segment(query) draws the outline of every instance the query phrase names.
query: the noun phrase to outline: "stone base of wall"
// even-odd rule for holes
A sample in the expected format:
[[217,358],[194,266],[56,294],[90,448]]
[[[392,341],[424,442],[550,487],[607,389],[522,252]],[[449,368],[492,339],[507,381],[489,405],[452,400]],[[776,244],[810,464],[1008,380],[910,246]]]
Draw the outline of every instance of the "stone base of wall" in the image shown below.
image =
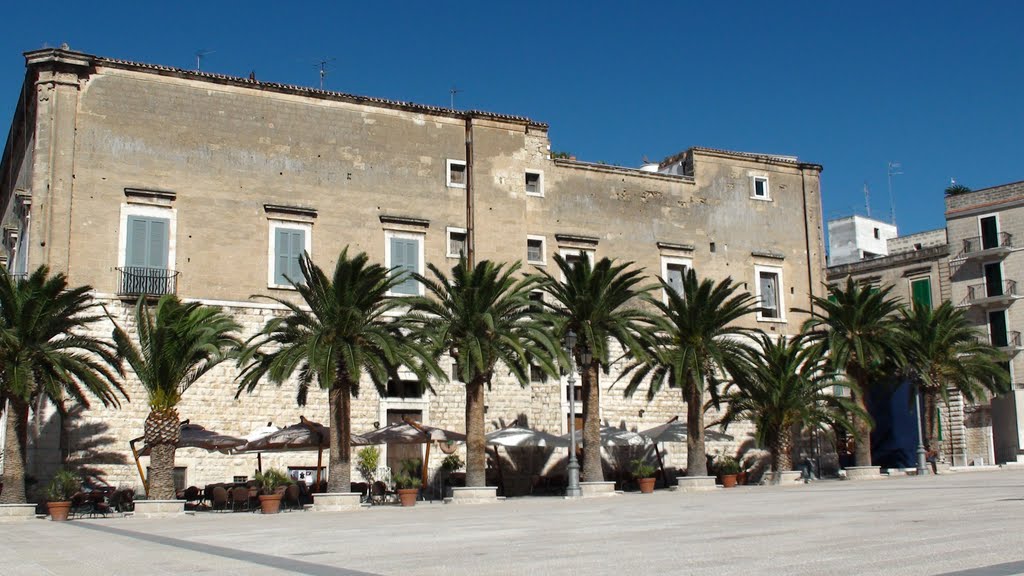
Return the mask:
[[183,516],[185,513],[185,500],[138,500],[134,502],[134,517],[153,518]]
[[1024,469],[1024,462],[1018,461],[1016,462],[1007,462],[1000,465],[1000,468],[1013,469]]
[[27,520],[36,519],[36,504],[27,503],[25,504],[0,504],[0,522]]
[[802,484],[802,473],[799,471],[779,471],[775,472],[772,472],[769,478],[769,485],[790,486],[796,486]]
[[445,504],[473,504],[494,503],[499,501],[497,494],[497,487],[452,487],[452,496],[444,499]]
[[861,480],[878,479],[882,478],[881,472],[881,468],[876,466],[854,466],[845,468],[846,474],[846,479],[851,480]]
[[590,498],[615,496],[619,494],[615,490],[615,482],[580,482],[581,494],[583,498]]
[[358,510],[362,509],[361,498],[361,494],[357,492],[352,492],[348,493],[314,493],[312,510],[318,512],[333,512]]
[[677,478],[677,491],[688,492],[698,492],[715,490],[717,487],[714,476],[684,476]]

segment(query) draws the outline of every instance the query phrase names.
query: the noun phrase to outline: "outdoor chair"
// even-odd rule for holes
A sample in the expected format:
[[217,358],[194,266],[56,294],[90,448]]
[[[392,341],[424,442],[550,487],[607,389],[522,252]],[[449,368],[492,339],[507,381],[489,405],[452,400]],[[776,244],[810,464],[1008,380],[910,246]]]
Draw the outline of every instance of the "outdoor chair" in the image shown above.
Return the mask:
[[229,498],[232,511],[245,510],[249,509],[250,492],[249,488],[242,486],[232,488],[229,492]]
[[190,486],[183,491],[183,498],[186,502],[186,505],[192,504],[193,506],[203,500],[201,492],[199,488],[194,486]]
[[131,489],[124,489],[122,490],[115,490],[110,496],[108,500],[108,506],[114,511],[121,513],[132,511],[134,510],[134,491]]
[[286,487],[282,501],[282,506],[287,509],[302,510],[302,504],[300,500],[300,490],[298,484],[291,484]]
[[388,489],[387,485],[380,481],[376,481],[371,486],[370,498],[371,504],[378,505],[396,501],[397,497],[397,493]]
[[212,509],[217,510],[225,510],[228,506],[228,493],[226,488],[221,485],[216,485],[212,487],[210,500]]
[[366,502],[369,498],[369,484],[365,482],[354,482],[350,484],[350,491],[354,493],[359,493],[361,496],[361,501]]

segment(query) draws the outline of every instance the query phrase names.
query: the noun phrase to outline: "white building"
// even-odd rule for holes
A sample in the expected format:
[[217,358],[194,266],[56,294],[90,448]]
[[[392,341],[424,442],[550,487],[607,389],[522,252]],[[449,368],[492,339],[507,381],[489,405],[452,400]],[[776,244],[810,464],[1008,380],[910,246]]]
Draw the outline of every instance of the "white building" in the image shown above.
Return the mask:
[[893,224],[861,216],[855,215],[843,218],[831,220],[827,222],[829,247],[829,266],[836,266],[889,255],[887,241],[898,236],[897,227]]

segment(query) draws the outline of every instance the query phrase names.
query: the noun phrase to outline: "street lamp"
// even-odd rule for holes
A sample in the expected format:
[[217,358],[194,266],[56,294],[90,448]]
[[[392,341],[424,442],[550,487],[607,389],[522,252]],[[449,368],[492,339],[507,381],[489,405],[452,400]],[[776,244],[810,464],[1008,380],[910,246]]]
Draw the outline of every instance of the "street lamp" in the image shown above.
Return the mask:
[[913,378],[912,383],[915,388],[915,410],[918,439],[917,454],[917,474],[920,476],[927,474],[926,452],[923,444],[923,430],[921,412],[921,407],[920,386],[917,378]]
[[577,341],[577,337],[574,331],[569,330],[565,337],[565,344],[568,350],[570,365],[568,378],[570,409],[570,446],[569,461],[567,466],[568,482],[566,493],[566,498],[580,498],[582,495],[579,483],[579,466],[576,456],[576,447],[575,386],[575,360],[574,355]]

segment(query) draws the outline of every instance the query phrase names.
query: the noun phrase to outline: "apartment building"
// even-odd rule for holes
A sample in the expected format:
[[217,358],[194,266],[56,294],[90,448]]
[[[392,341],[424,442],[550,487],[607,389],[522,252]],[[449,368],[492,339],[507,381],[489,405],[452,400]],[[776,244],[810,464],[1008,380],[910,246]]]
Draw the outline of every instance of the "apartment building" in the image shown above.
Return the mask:
[[[251,335],[280,309],[251,295],[296,296],[284,277],[296,275],[297,256],[306,250],[321,267],[331,267],[342,247],[364,252],[386,266],[421,272],[428,261],[444,269],[454,264],[466,241],[466,194],[473,194],[476,259],[516,261],[550,271],[553,256],[625,259],[675,284],[689,266],[714,279],[732,277],[761,299],[765,311],[748,323],[776,335],[796,334],[805,317],[791,308],[810,309],[810,295],[822,295],[824,254],[818,165],[785,156],[691,148],[644,170],[552,158],[547,124],[519,116],[447,109],[106,58],[60,48],[26,53],[26,78],[0,166],[0,192],[7,264],[16,274],[43,264],[68,274],[72,285],[88,284],[119,323],[127,324],[136,297],[168,293],[226,307]],[[30,456],[41,477],[59,461],[58,443],[73,459],[99,458],[108,483],[135,483],[134,465],[127,458],[128,440],[140,435],[147,410],[142,389],[128,377],[132,401],[118,410],[94,408],[56,425],[41,417]],[[184,419],[237,436],[269,422],[285,426],[301,416],[326,421],[326,403],[318,392],[303,409],[295,405],[294,388],[268,386],[234,399],[236,368],[224,366],[187,393],[179,410]],[[353,405],[353,427],[358,433],[409,415],[436,426],[463,430],[464,390],[458,383],[434,383],[435,394],[421,394],[410,383],[396,382],[383,397],[367,384]],[[527,388],[501,377],[488,394],[487,419],[492,427],[515,420],[556,433],[565,433],[570,418],[568,384],[537,375]],[[649,404],[641,393],[629,400],[609,385],[618,375],[615,367],[602,380],[602,419],[615,426],[644,429],[685,411],[679,394],[669,390]],[[255,462],[238,457],[181,452],[177,462],[190,485],[250,474]],[[315,465],[315,455],[289,454],[265,457],[264,464],[298,468]],[[685,445],[668,449],[669,466],[685,462]],[[411,282],[395,288],[396,294],[412,294],[423,289]],[[66,431],[63,443],[48,440],[57,428]],[[97,334],[109,335],[110,325],[96,327]]]

